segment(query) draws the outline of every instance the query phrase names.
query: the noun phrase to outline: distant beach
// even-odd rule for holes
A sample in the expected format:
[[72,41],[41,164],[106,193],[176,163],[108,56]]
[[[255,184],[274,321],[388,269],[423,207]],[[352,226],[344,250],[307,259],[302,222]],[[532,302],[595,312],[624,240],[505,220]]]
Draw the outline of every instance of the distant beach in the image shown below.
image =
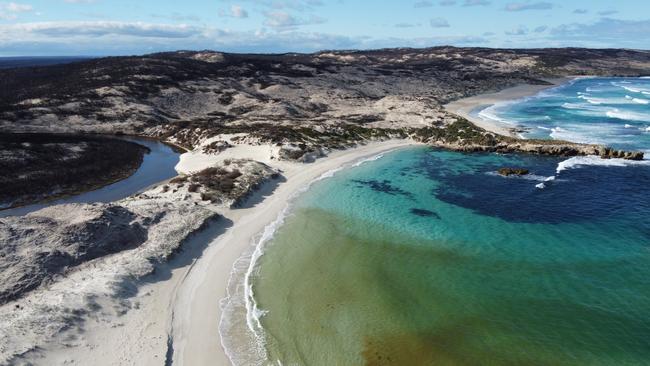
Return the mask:
[[545,80],[551,84],[547,85],[541,85],[523,84],[494,93],[483,94],[458,100],[447,104],[443,107],[448,111],[458,115],[472,122],[478,126],[484,129],[501,135],[517,137],[513,130],[514,126],[509,126],[481,118],[472,113],[481,107],[488,107],[498,103],[512,101],[534,95],[544,90],[558,86],[570,81],[575,78],[569,77],[565,78],[557,78]]

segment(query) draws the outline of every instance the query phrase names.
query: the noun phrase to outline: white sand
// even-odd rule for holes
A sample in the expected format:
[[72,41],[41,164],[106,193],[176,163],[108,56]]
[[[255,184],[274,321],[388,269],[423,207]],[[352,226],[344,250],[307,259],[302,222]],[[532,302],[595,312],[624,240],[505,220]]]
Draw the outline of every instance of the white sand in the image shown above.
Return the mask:
[[515,100],[535,95],[543,90],[558,86],[575,78],[570,77],[568,78],[548,79],[547,81],[552,85],[533,85],[525,84],[503,90],[496,93],[484,94],[455,101],[443,106],[446,110],[465,118],[483,129],[505,136],[517,136],[513,129],[516,126],[509,126],[492,120],[484,119],[473,115],[470,113],[478,107],[488,107],[498,103]]
[[226,296],[226,289],[233,265],[237,259],[255,243],[255,236],[261,233],[268,224],[274,221],[287,204],[291,196],[299,189],[328,171],[367,157],[410,144],[412,142],[402,140],[371,144],[347,151],[333,153],[328,157],[311,164],[293,164],[283,167],[287,181],[279,185],[273,193],[253,207],[228,211],[223,214],[234,223],[225,233],[212,242],[201,258],[188,272],[180,282],[174,306],[173,336],[174,340],[174,364],[191,365],[225,365],[230,364],[222,348],[218,330],[221,312],[218,302]]
[[[168,357],[176,365],[230,365],[229,360],[221,344],[219,329],[221,314],[220,301],[227,296],[227,286],[234,263],[249,250],[266,226],[277,218],[295,192],[324,173],[348,164],[397,148],[415,144],[407,139],[372,143],[344,151],[337,151],[311,164],[279,162],[261,154],[262,149],[254,148],[247,155],[252,155],[284,171],[285,182],[280,182],[274,190],[263,190],[250,200],[250,206],[238,209],[223,209],[220,213],[226,218],[211,225],[208,229],[185,244],[182,252],[142,281],[132,301],[137,305],[124,314],[116,315],[104,314],[100,317],[94,317],[85,323],[83,338],[68,342],[58,340],[50,347],[44,348],[32,362],[45,365],[163,365]],[[182,170],[195,170],[205,163],[205,156],[194,156],[199,162],[183,159]],[[239,145],[238,150],[246,148]]]

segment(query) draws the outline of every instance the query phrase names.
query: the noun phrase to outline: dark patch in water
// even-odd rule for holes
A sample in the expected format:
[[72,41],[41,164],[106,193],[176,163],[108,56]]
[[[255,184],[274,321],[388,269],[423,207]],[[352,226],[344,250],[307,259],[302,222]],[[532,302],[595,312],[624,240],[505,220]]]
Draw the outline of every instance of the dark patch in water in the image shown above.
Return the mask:
[[433,217],[437,219],[438,219],[442,218],[435,212],[428,210],[425,209],[411,208],[410,211],[412,214],[423,217]]
[[352,182],[357,183],[358,187],[368,187],[377,192],[385,193],[391,195],[401,195],[413,199],[413,195],[409,192],[395,186],[393,186],[389,180],[352,180]]
[[[441,183],[432,191],[436,198],[448,203],[470,209],[479,214],[496,217],[512,222],[542,223],[555,224],[559,223],[592,221],[615,217],[643,220],[643,213],[650,209],[650,196],[646,192],[646,187],[650,186],[650,167],[605,167],[589,166],[563,171],[556,181],[547,184],[548,188],[540,190],[534,186],[540,182],[528,179],[504,179],[497,175],[486,174],[497,169],[502,162],[487,158],[482,154],[475,154],[477,160],[465,170],[455,171],[449,168],[450,164],[434,154],[429,154],[421,163],[430,179]],[[520,164],[541,176],[554,176],[557,164],[563,159],[535,156],[517,156]]]
[[463,319],[459,319],[431,329],[414,330],[380,336],[367,336],[364,340],[364,347],[362,354],[365,366],[420,365],[481,365],[485,364],[510,366],[521,365],[550,366],[568,365],[567,362],[554,355],[547,355],[544,360],[524,354],[514,352],[507,354],[493,348],[478,349],[471,346],[479,337],[477,333],[489,326],[487,321],[474,317],[470,317]]

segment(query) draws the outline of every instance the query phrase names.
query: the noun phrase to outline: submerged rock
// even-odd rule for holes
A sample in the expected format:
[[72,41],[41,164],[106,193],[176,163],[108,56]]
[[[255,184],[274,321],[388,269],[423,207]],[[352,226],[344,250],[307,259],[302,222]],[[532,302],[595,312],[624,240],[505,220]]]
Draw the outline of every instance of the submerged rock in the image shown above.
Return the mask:
[[413,214],[422,217],[432,217],[438,219],[442,218],[437,213],[429,210],[416,208],[411,208],[410,211]]
[[527,175],[530,173],[528,169],[518,168],[500,168],[498,171],[499,174],[503,176],[509,176],[513,175],[520,176]]

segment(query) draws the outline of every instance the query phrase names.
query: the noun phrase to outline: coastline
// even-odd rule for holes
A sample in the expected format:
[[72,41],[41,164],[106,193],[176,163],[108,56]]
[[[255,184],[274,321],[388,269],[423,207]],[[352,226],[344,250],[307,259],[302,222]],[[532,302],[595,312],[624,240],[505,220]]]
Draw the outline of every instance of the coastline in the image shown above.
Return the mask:
[[[286,181],[277,186],[273,192],[261,190],[256,197],[250,198],[254,205],[223,212],[223,216],[233,222],[232,226],[212,242],[199,261],[190,269],[180,285],[174,305],[173,340],[174,346],[173,363],[192,365],[201,364],[229,365],[230,361],[223,347],[219,329],[224,313],[219,301],[228,297],[227,291],[233,268],[237,261],[255,246],[268,225],[273,223],[280,216],[296,193],[313,181],[328,172],[381,153],[415,144],[408,140],[391,140],[383,142],[372,143],[348,150],[333,152],[327,157],[310,164],[282,164]],[[262,201],[260,196],[266,196]]]
[[252,251],[267,226],[277,220],[293,197],[311,182],[326,173],[387,151],[418,144],[410,140],[390,140],[370,143],[346,150],[332,152],[327,156],[309,164],[273,160],[270,165],[282,170],[284,179],[266,184],[249,198],[241,208],[215,208],[221,217],[187,240],[176,255],[167,262],[158,265],[153,273],[136,281],[135,292],[126,300],[134,305],[126,312],[103,311],[99,316],[90,317],[84,322],[83,336],[72,341],[63,334],[45,345],[29,359],[36,364],[96,364],[100,365],[127,364],[149,365],[172,364],[195,365],[199,364],[230,365],[231,361],[222,345],[220,325],[223,319],[222,301],[228,297],[231,276],[238,261]]
[[505,136],[519,138],[514,130],[515,126],[510,127],[491,121],[474,116],[472,113],[476,108],[483,107],[487,108],[498,103],[508,102],[532,96],[544,90],[554,88],[571,81],[576,77],[562,77],[564,78],[545,79],[550,85],[540,85],[524,84],[509,88],[503,90],[495,93],[482,94],[458,100],[447,104],[443,106],[445,110],[462,117],[468,120],[477,126],[491,132]]

